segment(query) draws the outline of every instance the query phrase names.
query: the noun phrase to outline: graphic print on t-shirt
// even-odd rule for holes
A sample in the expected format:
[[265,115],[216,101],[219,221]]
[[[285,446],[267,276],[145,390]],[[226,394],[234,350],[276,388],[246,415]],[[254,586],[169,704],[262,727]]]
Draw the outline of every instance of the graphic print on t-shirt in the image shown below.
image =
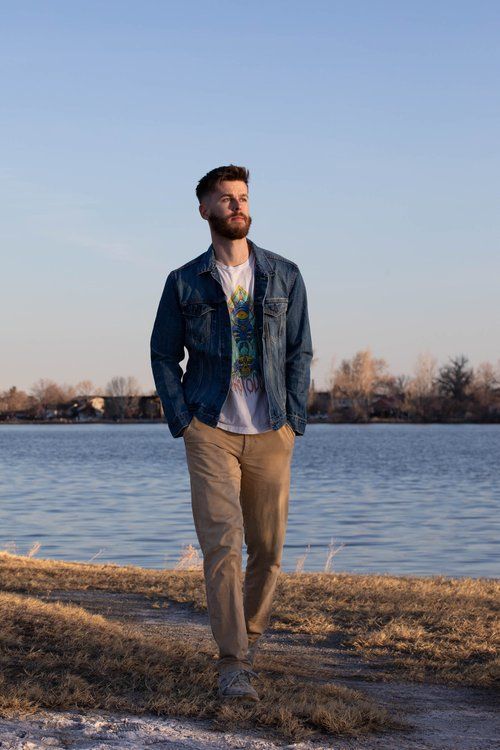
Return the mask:
[[253,301],[246,289],[238,284],[228,301],[228,307],[231,318],[232,342],[232,387],[234,391],[246,396],[264,388],[256,346],[255,327],[255,319],[253,309]]

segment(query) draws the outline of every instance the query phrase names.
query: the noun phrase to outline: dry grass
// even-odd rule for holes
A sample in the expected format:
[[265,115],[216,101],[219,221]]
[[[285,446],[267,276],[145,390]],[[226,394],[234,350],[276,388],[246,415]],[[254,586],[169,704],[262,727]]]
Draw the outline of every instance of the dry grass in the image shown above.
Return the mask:
[[426,578],[380,575],[318,574],[295,576],[281,575],[278,583],[273,628],[310,634],[317,642],[335,642],[357,650],[367,659],[379,664],[381,673],[387,678],[440,682],[482,687],[498,686],[500,676],[498,603],[500,599],[500,581],[485,579],[456,579],[441,577]]
[[175,570],[203,570],[203,559],[200,555],[197,548],[190,544],[182,548],[180,558],[174,567]]
[[[488,687],[497,684],[500,676],[498,610],[500,584],[498,580],[407,577],[321,573],[281,574],[278,581],[271,625],[274,629],[309,634],[313,641],[357,650],[363,658],[379,666],[378,677],[441,682]],[[165,598],[180,602],[190,602],[197,610],[207,609],[202,570],[152,570],[129,566],[90,564],[41,560],[0,552],[0,590],[32,594],[45,593],[54,589],[92,589],[143,594],[158,600]]]
[[11,716],[34,712],[40,708],[59,709],[103,709],[137,714],[148,713],[212,719],[213,726],[220,729],[259,727],[281,738],[297,740],[325,733],[357,735],[396,725],[388,714],[358,692],[331,683],[313,684],[293,676],[286,676],[274,681],[265,675],[259,682],[260,702],[252,705],[224,705],[216,697],[216,674],[212,656],[187,642],[145,633],[131,626],[126,626],[89,613],[83,608],[69,604],[43,602],[31,596],[0,592],[0,617],[2,624],[0,635],[0,715]]

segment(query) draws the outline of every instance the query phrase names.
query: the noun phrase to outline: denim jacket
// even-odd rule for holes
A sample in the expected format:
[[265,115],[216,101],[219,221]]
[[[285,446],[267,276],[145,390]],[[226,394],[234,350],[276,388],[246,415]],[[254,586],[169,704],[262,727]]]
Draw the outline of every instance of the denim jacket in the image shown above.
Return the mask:
[[[206,424],[215,427],[230,387],[232,363],[232,338],[230,317],[215,258],[213,244],[197,257],[169,273],[160,300],[150,341],[152,370],[156,387],[172,437],[179,437],[194,415]],[[305,285],[298,267],[294,262],[262,248],[247,240],[255,258],[254,311],[260,362],[269,404],[269,415],[272,428],[277,430],[288,420],[297,436],[304,434],[307,418],[307,401],[310,382],[310,366],[313,355]],[[189,354],[184,375],[180,364],[185,356],[184,346]]]

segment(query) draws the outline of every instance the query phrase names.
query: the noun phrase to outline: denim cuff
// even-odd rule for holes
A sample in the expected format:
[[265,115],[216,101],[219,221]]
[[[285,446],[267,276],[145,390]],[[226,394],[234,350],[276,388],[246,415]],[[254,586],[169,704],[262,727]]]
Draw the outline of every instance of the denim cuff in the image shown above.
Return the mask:
[[175,416],[172,421],[169,425],[170,432],[174,438],[178,438],[182,436],[182,430],[190,423],[192,416],[189,412],[183,412],[180,414]]
[[303,435],[305,431],[307,420],[297,415],[293,414],[287,414],[286,418],[294,430],[297,435]]

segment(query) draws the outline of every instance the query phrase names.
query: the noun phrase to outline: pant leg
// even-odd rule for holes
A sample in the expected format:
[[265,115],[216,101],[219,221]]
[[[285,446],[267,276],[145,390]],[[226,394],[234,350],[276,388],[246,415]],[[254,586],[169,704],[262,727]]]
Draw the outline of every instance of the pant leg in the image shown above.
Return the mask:
[[242,548],[244,531],[240,497],[241,472],[239,458],[243,444],[243,436],[209,426],[194,417],[184,435],[184,439],[191,486],[191,501],[195,528],[203,555],[203,564],[208,610],[212,633],[219,648],[218,668],[220,672],[236,666],[248,666],[247,656],[248,642],[244,615],[242,581]]
[[248,557],[244,583],[244,608],[246,625],[249,642],[253,643],[263,634],[270,620],[273,598],[280,568],[288,518],[291,462],[295,440],[293,430],[284,424],[280,429],[248,436],[242,458],[241,500]]

